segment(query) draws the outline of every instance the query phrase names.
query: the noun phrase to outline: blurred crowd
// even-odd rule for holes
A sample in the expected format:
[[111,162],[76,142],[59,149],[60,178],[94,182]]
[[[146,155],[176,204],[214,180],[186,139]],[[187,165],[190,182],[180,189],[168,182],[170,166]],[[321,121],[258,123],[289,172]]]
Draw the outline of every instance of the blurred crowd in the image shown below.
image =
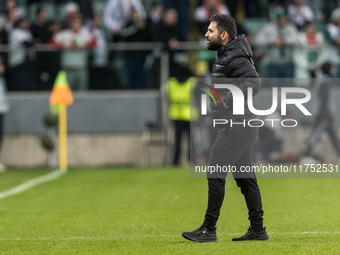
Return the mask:
[[[155,89],[160,87],[160,79],[161,51],[169,50],[170,74],[179,65],[188,65],[197,77],[209,73],[209,66],[214,59],[214,53],[206,51],[204,35],[209,24],[209,19],[212,14],[218,13],[230,15],[236,19],[239,34],[245,33],[253,47],[255,62],[263,77],[288,78],[296,77],[307,78],[317,77],[322,64],[325,60],[333,62],[337,68],[336,76],[340,78],[340,8],[337,1],[307,0],[181,0],[95,0],[54,1],[24,0],[1,0],[2,10],[0,17],[0,31],[1,61],[4,65],[5,70],[2,75],[5,79],[9,91],[50,90],[59,70],[63,69],[67,72],[69,84],[73,90],[128,89]],[[139,50],[119,50],[111,46],[121,42],[138,43]],[[182,50],[179,42],[187,41],[201,43],[202,50]],[[163,47],[150,50],[145,48],[143,42],[161,42]]]

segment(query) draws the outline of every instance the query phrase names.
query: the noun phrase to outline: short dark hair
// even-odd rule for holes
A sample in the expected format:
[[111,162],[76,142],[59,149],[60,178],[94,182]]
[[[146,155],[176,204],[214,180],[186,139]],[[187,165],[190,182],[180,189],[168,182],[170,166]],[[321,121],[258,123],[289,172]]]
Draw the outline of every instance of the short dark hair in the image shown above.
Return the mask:
[[232,40],[237,36],[237,30],[235,20],[231,17],[227,15],[221,14],[215,14],[210,17],[210,22],[216,22],[217,24],[217,28],[220,34],[221,33],[224,31],[226,31],[229,35],[229,39]]
[[38,7],[36,11],[36,15],[39,15],[42,11],[46,10],[41,6],[39,7]]

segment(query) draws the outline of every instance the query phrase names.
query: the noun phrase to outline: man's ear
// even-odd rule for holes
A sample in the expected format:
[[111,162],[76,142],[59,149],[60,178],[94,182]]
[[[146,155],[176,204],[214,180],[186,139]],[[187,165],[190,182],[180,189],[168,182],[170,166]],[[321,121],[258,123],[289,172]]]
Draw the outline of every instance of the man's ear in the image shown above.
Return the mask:
[[224,41],[229,42],[229,34],[225,31],[224,30],[221,34],[221,38],[223,42]]

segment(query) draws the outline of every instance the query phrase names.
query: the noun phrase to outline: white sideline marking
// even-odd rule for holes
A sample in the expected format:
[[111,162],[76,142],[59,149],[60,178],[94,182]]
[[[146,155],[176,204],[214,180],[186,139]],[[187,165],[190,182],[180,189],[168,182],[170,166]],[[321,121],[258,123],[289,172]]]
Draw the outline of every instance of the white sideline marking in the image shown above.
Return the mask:
[[0,200],[13,195],[20,193],[29,189],[42,183],[43,183],[56,179],[65,173],[65,171],[57,170],[48,174],[32,179],[18,186],[6,191],[0,193]]
[[[174,235],[148,235],[126,236],[116,236],[112,237],[100,236],[95,237],[87,236],[59,237],[61,238],[55,237],[44,237],[28,238],[22,237],[4,238],[6,237],[0,238],[0,241],[54,241],[58,240],[61,241],[82,240],[113,240],[123,238],[146,238],[167,237],[181,237],[181,233]],[[340,232],[322,232],[314,231],[312,232],[268,232],[269,235],[291,234],[307,235],[314,234],[340,234]],[[243,234],[241,233],[229,233],[225,234],[220,234],[217,236],[235,236]]]

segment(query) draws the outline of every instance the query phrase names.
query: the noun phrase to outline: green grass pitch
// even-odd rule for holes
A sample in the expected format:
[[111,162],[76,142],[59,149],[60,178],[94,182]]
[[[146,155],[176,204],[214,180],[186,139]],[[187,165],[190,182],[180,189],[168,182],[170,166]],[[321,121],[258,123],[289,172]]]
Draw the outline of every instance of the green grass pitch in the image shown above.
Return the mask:
[[[233,179],[227,179],[226,194],[217,228],[218,242],[201,244],[188,241],[181,237],[181,232],[194,230],[202,223],[207,201],[207,183],[205,179],[192,179],[188,169],[128,169],[73,169],[58,179],[45,183],[19,194],[0,200],[0,254],[150,254],[326,254],[340,254],[340,179],[258,179],[262,193],[265,213],[265,224],[272,240],[267,242],[231,242],[231,238],[243,234],[248,226],[246,206],[243,198]],[[12,170],[0,174],[0,193],[33,178],[46,174],[47,170]]]

